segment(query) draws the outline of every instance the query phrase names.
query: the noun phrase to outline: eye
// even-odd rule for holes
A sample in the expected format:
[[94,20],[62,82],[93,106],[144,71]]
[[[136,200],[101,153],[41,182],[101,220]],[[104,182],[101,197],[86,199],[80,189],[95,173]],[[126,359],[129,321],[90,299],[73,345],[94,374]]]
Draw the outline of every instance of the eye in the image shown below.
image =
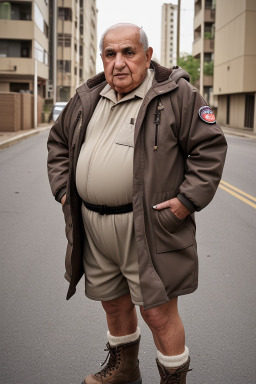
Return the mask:
[[134,53],[134,51],[130,50],[125,52],[127,53],[126,54],[129,56],[133,55]]
[[114,52],[113,52],[110,51],[106,53],[106,57],[113,57],[114,56]]

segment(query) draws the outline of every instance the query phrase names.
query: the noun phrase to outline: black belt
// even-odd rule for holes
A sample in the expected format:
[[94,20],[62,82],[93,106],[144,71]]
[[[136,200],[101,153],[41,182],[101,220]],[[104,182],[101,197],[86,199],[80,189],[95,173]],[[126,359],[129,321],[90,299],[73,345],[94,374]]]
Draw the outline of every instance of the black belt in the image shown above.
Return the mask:
[[96,212],[102,215],[122,214],[125,213],[131,212],[133,211],[133,207],[132,203],[127,204],[125,205],[112,207],[104,205],[96,205],[88,203],[84,201],[83,202],[84,206],[88,209],[92,211]]

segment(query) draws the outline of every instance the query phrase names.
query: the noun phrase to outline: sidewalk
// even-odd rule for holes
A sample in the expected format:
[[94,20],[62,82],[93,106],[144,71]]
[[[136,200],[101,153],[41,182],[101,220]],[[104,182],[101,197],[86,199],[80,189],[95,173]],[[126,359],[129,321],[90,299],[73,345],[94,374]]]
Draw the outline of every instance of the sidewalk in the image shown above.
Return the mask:
[[[26,130],[27,131],[9,132],[0,132],[0,149],[2,149],[11,145],[15,144],[21,140],[22,140],[31,136],[45,131],[50,129],[52,125],[53,124],[40,124],[36,129]],[[243,137],[254,140],[256,140],[256,132],[252,132],[252,131],[233,128],[223,127],[221,127],[225,135],[229,135]]]
[[10,146],[17,143],[22,140],[31,136],[45,131],[50,129],[52,125],[53,124],[49,124],[45,123],[46,124],[41,124],[36,128],[28,130],[22,130],[15,132],[0,132],[0,149]]
[[229,135],[243,137],[254,140],[256,139],[256,132],[254,132],[250,130],[244,129],[240,129],[228,127],[221,126],[222,129],[225,135]]

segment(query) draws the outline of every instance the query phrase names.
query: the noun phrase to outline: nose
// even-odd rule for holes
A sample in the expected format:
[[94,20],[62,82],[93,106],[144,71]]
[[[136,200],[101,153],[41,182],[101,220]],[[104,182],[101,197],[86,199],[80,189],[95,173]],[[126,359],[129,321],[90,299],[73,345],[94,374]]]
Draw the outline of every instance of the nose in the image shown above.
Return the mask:
[[125,63],[124,59],[121,53],[119,51],[116,55],[115,60],[115,67],[116,69],[120,69],[124,68],[126,64]]

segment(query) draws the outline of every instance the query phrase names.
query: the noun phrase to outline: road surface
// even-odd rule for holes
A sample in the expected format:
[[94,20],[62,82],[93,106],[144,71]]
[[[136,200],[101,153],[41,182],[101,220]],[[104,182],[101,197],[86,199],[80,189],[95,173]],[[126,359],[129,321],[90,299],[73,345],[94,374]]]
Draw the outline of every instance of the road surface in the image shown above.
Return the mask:
[[[0,381],[4,384],[80,384],[84,376],[99,369],[99,364],[105,360],[106,327],[104,313],[99,303],[84,298],[83,281],[79,284],[77,293],[69,302],[65,300],[67,284],[63,277],[65,245],[63,218],[60,205],[54,201],[49,188],[46,170],[46,142],[48,133],[46,132],[23,141],[0,151],[1,203],[1,266],[0,270],[1,324],[1,364]],[[200,267],[200,278],[199,289],[193,294],[180,298],[180,310],[186,330],[186,343],[190,350],[192,371],[188,375],[188,384],[256,384],[255,372],[256,354],[256,286],[255,282],[256,262],[256,141],[228,136],[229,150],[222,183],[212,203],[204,210],[197,214]],[[155,363],[156,352],[149,330],[140,318],[139,322],[142,334],[140,353],[140,362],[144,384],[155,384],[160,382]]]

